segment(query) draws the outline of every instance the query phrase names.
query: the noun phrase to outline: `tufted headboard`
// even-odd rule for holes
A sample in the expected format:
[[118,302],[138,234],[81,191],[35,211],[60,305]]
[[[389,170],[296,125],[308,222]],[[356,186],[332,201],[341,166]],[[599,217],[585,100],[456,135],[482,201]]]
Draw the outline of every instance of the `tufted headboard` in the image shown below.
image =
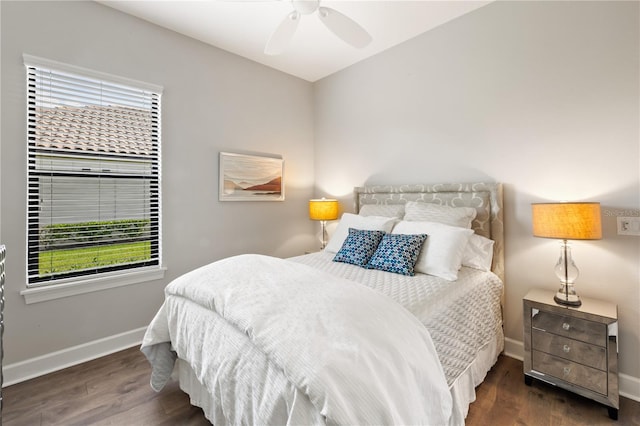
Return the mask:
[[492,271],[504,281],[504,236],[503,213],[503,196],[502,183],[462,183],[460,184],[423,184],[401,185],[380,185],[356,187],[354,191],[355,212],[359,212],[362,206],[368,204],[383,205],[404,204],[408,201],[416,201],[440,204],[455,207],[474,207],[477,211],[477,215],[471,226],[476,233],[491,239],[495,241]]

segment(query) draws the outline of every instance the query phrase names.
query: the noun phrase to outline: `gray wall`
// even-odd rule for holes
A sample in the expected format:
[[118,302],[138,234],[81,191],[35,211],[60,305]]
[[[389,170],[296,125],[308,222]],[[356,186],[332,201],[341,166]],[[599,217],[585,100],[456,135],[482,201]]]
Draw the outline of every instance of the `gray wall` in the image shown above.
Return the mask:
[[[311,84],[134,18],[94,2],[13,2],[1,1],[2,106],[0,193],[2,201],[0,239],[8,248],[6,300],[5,365],[146,326],[162,303],[164,286],[173,278],[193,268],[226,256],[247,252],[286,256],[302,254],[316,244],[313,233],[317,225],[307,219],[307,200],[313,196],[313,93]],[[40,303],[26,305],[19,292],[25,288],[26,129],[25,72],[22,59],[24,53],[163,86],[162,134],[163,216],[163,257],[168,270],[164,280],[129,286]],[[248,202],[222,203],[218,201],[218,151],[279,154],[285,158],[286,198],[284,202]]]
[[559,242],[531,237],[530,203],[539,201],[582,200],[602,202],[604,239],[573,243],[573,256],[582,273],[576,284],[579,294],[617,302],[620,316],[620,372],[640,378],[640,238],[616,235],[616,214],[640,215],[639,86],[639,2],[496,2],[455,20],[315,84],[316,185],[330,195],[342,197],[349,207],[351,186],[366,184],[497,180],[505,184],[506,284],[505,330],[510,347],[522,343],[522,298],[530,288],[541,287],[553,290],[560,286],[552,268],[559,254]]

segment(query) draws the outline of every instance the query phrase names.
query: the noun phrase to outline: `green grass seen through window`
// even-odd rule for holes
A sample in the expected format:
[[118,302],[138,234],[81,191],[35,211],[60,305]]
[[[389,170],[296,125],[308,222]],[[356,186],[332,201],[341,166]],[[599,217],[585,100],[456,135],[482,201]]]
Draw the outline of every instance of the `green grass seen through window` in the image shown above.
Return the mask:
[[108,245],[98,245],[93,247],[46,251],[39,254],[39,274],[43,274],[61,273],[120,264],[149,260],[151,258],[150,241],[137,242]]

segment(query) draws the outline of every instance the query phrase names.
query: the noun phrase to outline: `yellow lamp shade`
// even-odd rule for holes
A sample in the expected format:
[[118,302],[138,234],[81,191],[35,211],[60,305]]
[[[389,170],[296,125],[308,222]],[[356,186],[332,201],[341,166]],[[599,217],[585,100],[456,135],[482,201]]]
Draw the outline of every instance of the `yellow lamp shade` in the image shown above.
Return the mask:
[[312,220],[318,220],[323,221],[330,220],[334,220],[338,218],[338,201],[334,199],[327,199],[323,198],[321,199],[313,199],[309,201],[309,218]]
[[596,202],[581,202],[579,203],[536,203],[532,204],[532,213],[533,235],[537,237],[550,238],[569,240],[587,240],[602,239],[602,233],[600,204]]

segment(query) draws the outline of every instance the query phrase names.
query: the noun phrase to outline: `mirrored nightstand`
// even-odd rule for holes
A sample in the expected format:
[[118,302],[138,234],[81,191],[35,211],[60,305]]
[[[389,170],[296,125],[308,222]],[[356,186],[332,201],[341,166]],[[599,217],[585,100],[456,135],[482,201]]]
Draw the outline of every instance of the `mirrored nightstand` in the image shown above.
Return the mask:
[[556,304],[553,299],[555,292],[542,290],[531,290],[523,299],[524,341],[524,367],[525,383],[530,386],[534,378],[565,389],[591,399],[607,406],[611,418],[617,420],[619,406],[618,383],[618,332],[617,305],[593,299],[582,298],[582,306],[575,308]]

